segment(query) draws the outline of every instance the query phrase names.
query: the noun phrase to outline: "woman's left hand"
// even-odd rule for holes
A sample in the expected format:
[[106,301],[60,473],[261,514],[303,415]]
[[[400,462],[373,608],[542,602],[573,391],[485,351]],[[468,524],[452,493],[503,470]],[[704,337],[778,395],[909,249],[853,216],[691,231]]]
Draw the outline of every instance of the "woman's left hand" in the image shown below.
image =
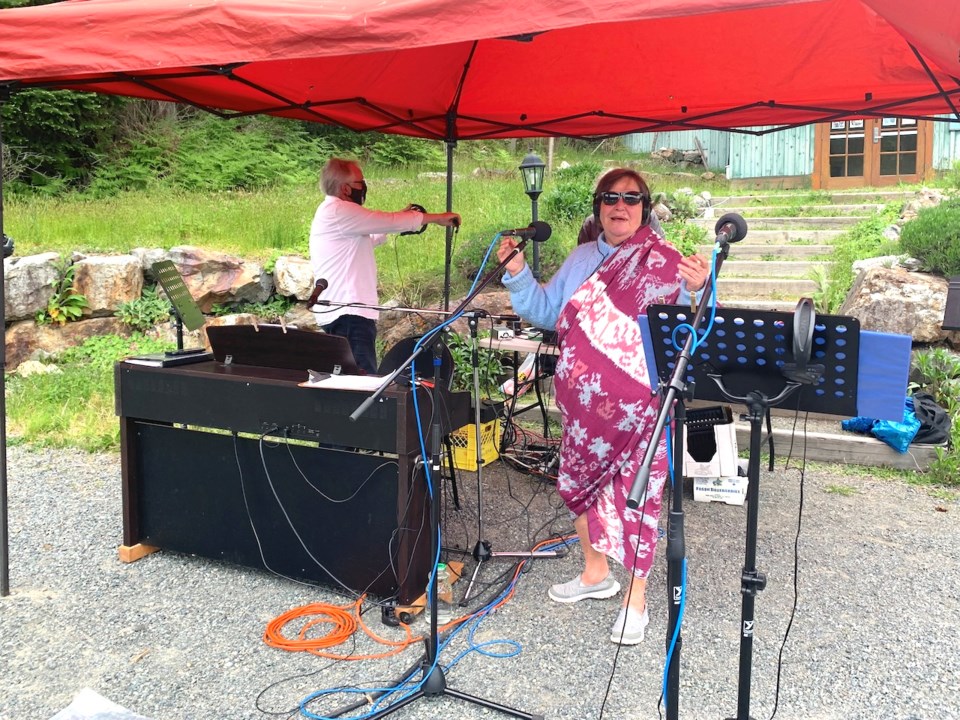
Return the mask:
[[679,264],[679,270],[681,278],[686,282],[687,289],[691,292],[696,292],[703,288],[710,273],[710,262],[705,256],[698,254],[682,258]]

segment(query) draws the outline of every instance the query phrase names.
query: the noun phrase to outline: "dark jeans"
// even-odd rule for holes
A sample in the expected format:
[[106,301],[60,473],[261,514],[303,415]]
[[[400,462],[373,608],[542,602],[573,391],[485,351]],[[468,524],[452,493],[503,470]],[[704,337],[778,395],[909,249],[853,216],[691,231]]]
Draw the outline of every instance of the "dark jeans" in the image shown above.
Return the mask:
[[376,349],[375,343],[376,335],[376,322],[371,319],[353,315],[344,315],[322,328],[325,332],[347,338],[358,366],[370,374],[376,374],[377,370]]

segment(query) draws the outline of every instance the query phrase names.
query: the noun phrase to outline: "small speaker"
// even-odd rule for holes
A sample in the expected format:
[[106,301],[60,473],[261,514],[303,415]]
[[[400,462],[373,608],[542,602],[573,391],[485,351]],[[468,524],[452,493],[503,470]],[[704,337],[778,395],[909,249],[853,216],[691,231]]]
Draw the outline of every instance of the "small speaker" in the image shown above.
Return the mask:
[[953,276],[949,280],[945,311],[942,329],[947,330],[960,330],[960,276]]

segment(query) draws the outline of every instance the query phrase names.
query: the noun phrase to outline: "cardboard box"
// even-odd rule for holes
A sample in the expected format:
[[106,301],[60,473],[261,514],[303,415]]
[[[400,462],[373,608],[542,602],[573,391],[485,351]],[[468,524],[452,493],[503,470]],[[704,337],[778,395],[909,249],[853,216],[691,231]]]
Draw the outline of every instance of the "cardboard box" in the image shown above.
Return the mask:
[[684,447],[684,464],[683,473],[685,477],[702,478],[737,478],[737,456],[738,452],[735,423],[713,425],[713,438],[716,450],[712,455],[707,457],[703,456],[701,447],[690,448],[691,437],[696,445],[702,445],[697,442],[697,433],[688,434],[688,427],[684,427],[685,438]]

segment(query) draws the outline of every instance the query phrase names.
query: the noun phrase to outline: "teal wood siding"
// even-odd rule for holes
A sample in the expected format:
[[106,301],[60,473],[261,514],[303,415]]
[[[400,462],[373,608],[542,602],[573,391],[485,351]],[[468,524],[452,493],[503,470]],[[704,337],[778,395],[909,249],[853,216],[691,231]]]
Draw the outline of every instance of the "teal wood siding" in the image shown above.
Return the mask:
[[935,122],[933,132],[932,164],[936,170],[951,170],[954,163],[960,160],[960,122],[945,123],[941,122]]
[[[813,174],[815,145],[814,136],[815,125],[809,125],[758,136],[731,132],[730,147],[730,156],[728,177],[732,179],[795,176],[809,176]],[[750,129],[759,130],[769,129],[774,126],[764,126]]]
[[730,133],[716,130],[690,130],[669,132],[632,134],[625,137],[625,144],[633,152],[646,155],[661,148],[669,148],[685,151],[697,149],[695,138],[699,140],[708,160],[708,169],[723,172],[728,161],[730,142]]

